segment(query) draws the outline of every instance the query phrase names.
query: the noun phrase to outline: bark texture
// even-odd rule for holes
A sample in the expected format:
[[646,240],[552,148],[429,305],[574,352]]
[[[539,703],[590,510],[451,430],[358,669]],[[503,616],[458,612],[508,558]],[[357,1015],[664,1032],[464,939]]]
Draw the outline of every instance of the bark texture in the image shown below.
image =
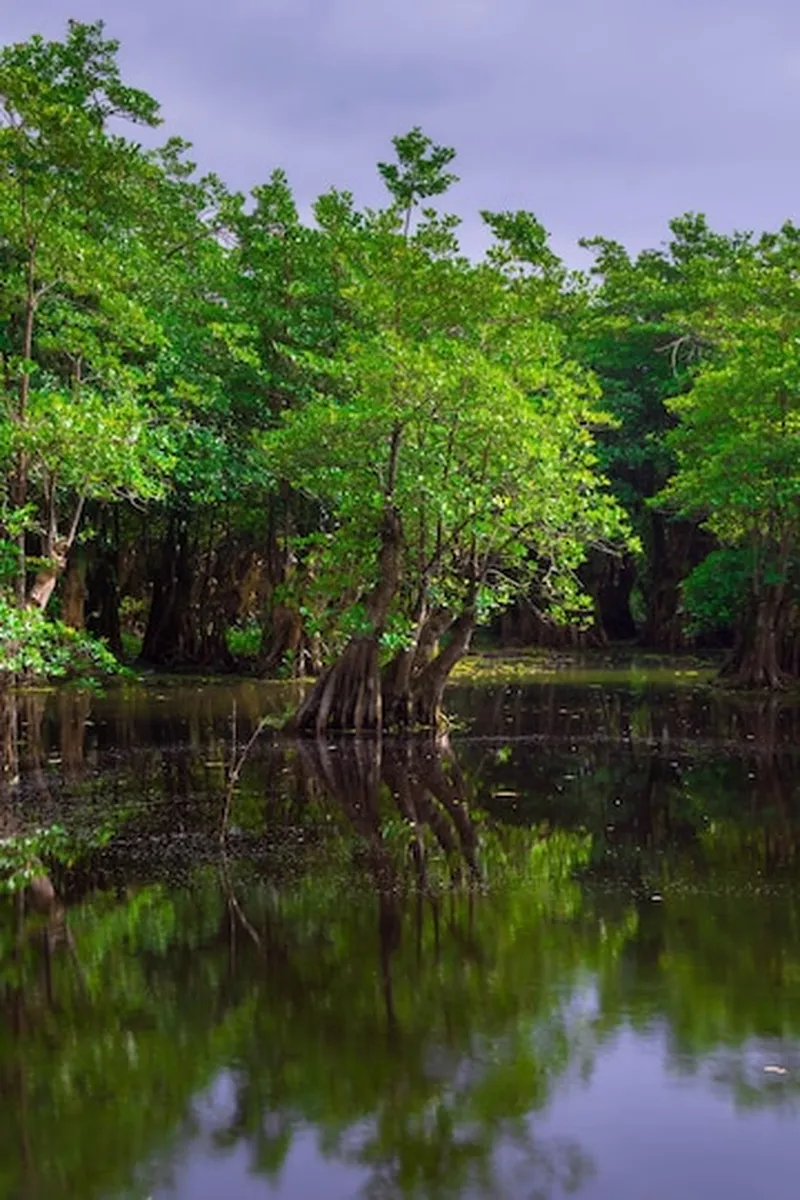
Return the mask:
[[399,515],[390,507],[385,514],[382,525],[377,582],[367,602],[367,616],[371,632],[351,640],[338,660],[322,674],[286,727],[288,732],[320,736],[325,730],[348,731],[359,733],[380,731],[383,726],[383,709],[379,652],[380,638],[400,581],[401,550],[402,536]]
[[351,641],[335,664],[324,671],[286,728],[288,732],[320,736],[328,729],[361,733],[379,731],[382,726],[382,705],[378,639],[374,637],[362,637]]
[[797,683],[800,672],[800,607],[792,598],[784,583],[765,588],[752,599],[748,615],[739,628],[733,651],[721,674],[723,681],[732,687],[782,689]]

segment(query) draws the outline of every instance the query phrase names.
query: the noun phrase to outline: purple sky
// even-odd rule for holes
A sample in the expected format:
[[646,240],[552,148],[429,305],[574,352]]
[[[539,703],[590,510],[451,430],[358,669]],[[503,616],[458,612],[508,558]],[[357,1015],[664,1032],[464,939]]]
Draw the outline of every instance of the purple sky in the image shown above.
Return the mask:
[[162,104],[166,130],[192,140],[200,166],[218,171],[229,185],[246,190],[279,166],[286,168],[302,208],[331,184],[351,189],[360,204],[381,204],[384,195],[373,164],[390,154],[390,137],[419,123],[434,140],[457,147],[460,182],[445,206],[463,216],[463,248],[476,253],[483,245],[478,208],[525,208],[534,211],[552,233],[554,248],[574,264],[587,261],[575,244],[579,236],[601,234],[622,240],[633,250],[656,245],[665,237],[668,218],[691,209],[704,211],[718,228],[764,229],[800,215],[800,1],[791,0],[592,0],[244,0],[0,0],[0,42],[22,39],[35,31],[59,38],[69,17],[106,20],[107,32],[122,41],[124,71],[130,83],[148,89]]

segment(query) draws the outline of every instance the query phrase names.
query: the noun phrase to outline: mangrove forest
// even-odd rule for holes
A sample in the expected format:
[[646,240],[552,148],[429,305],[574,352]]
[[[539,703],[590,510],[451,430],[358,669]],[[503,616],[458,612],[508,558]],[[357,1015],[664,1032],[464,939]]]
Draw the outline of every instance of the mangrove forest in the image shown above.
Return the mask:
[[247,196],[196,169],[185,141],[158,138],[159,102],[121,78],[117,45],[98,24],[71,21],[62,42],[35,37],[0,50],[0,641],[3,677],[58,676],[126,661],[153,668],[315,679],[291,720],[295,731],[414,729],[439,722],[445,683],[476,633],[495,646],[577,648],[624,642],[659,651],[723,650],[722,675],[734,685],[783,689],[800,674],[800,229],[790,221],[772,233],[716,232],[699,212],[677,217],[662,247],[633,255],[603,236],[584,239],[592,266],[581,272],[560,261],[532,211],[482,211],[490,249],[476,262],[458,247],[459,218],[446,210],[456,153],[416,128],[391,140],[392,155],[376,166],[385,187],[385,206],[362,210],[340,185],[319,196],[305,221],[280,164]]

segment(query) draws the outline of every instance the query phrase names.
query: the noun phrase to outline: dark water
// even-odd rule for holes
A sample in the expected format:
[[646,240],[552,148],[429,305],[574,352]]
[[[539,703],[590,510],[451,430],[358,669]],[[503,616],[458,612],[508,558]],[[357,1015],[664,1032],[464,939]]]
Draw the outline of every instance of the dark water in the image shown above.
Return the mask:
[[67,692],[23,696],[5,717],[6,777],[0,808],[5,873],[48,877],[56,896],[27,890],[0,906],[0,1198],[58,1200],[415,1197],[584,1197],[588,1200],[795,1200],[800,1184],[800,704],[797,699],[724,698],[692,676],[624,670],[562,673],[540,684],[454,688],[448,706],[458,719],[448,744],[287,744],[265,729],[229,790],[229,770],[263,713],[281,714],[290,697],[275,685],[144,687],[99,698]]

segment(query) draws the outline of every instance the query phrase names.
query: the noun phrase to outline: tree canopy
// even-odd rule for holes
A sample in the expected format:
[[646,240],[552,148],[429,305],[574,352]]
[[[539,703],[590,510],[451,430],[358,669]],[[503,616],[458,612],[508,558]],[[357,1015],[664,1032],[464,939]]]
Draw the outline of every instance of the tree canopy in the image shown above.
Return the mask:
[[631,257],[620,244],[598,237],[584,240],[596,260],[586,276],[564,266],[532,211],[481,212],[493,243],[479,262],[458,247],[458,218],[440,208],[454,175],[455,152],[416,128],[393,139],[393,157],[377,165],[388,194],[384,208],[361,210],[349,191],[333,188],[318,198],[304,222],[288,179],[279,167],[247,197],[229,191],[217,176],[200,176],[180,138],[145,150],[136,127],[158,128],[158,101],[126,82],[103,24],[71,21],[62,42],[37,37],[0,49],[0,452],[4,481],[0,521],[1,639],[17,647],[21,629],[45,629],[11,612],[32,607],[153,664],[315,673],[319,684],[297,721],[302,728],[429,724],[437,718],[446,677],[478,625],[519,630],[519,636],[573,644],[636,636],[650,646],[673,649],[705,640],[730,647],[733,681],[781,686],[798,674],[798,504],[797,228],[789,222],[774,234],[716,233],[698,213],[674,219],[666,246]]

